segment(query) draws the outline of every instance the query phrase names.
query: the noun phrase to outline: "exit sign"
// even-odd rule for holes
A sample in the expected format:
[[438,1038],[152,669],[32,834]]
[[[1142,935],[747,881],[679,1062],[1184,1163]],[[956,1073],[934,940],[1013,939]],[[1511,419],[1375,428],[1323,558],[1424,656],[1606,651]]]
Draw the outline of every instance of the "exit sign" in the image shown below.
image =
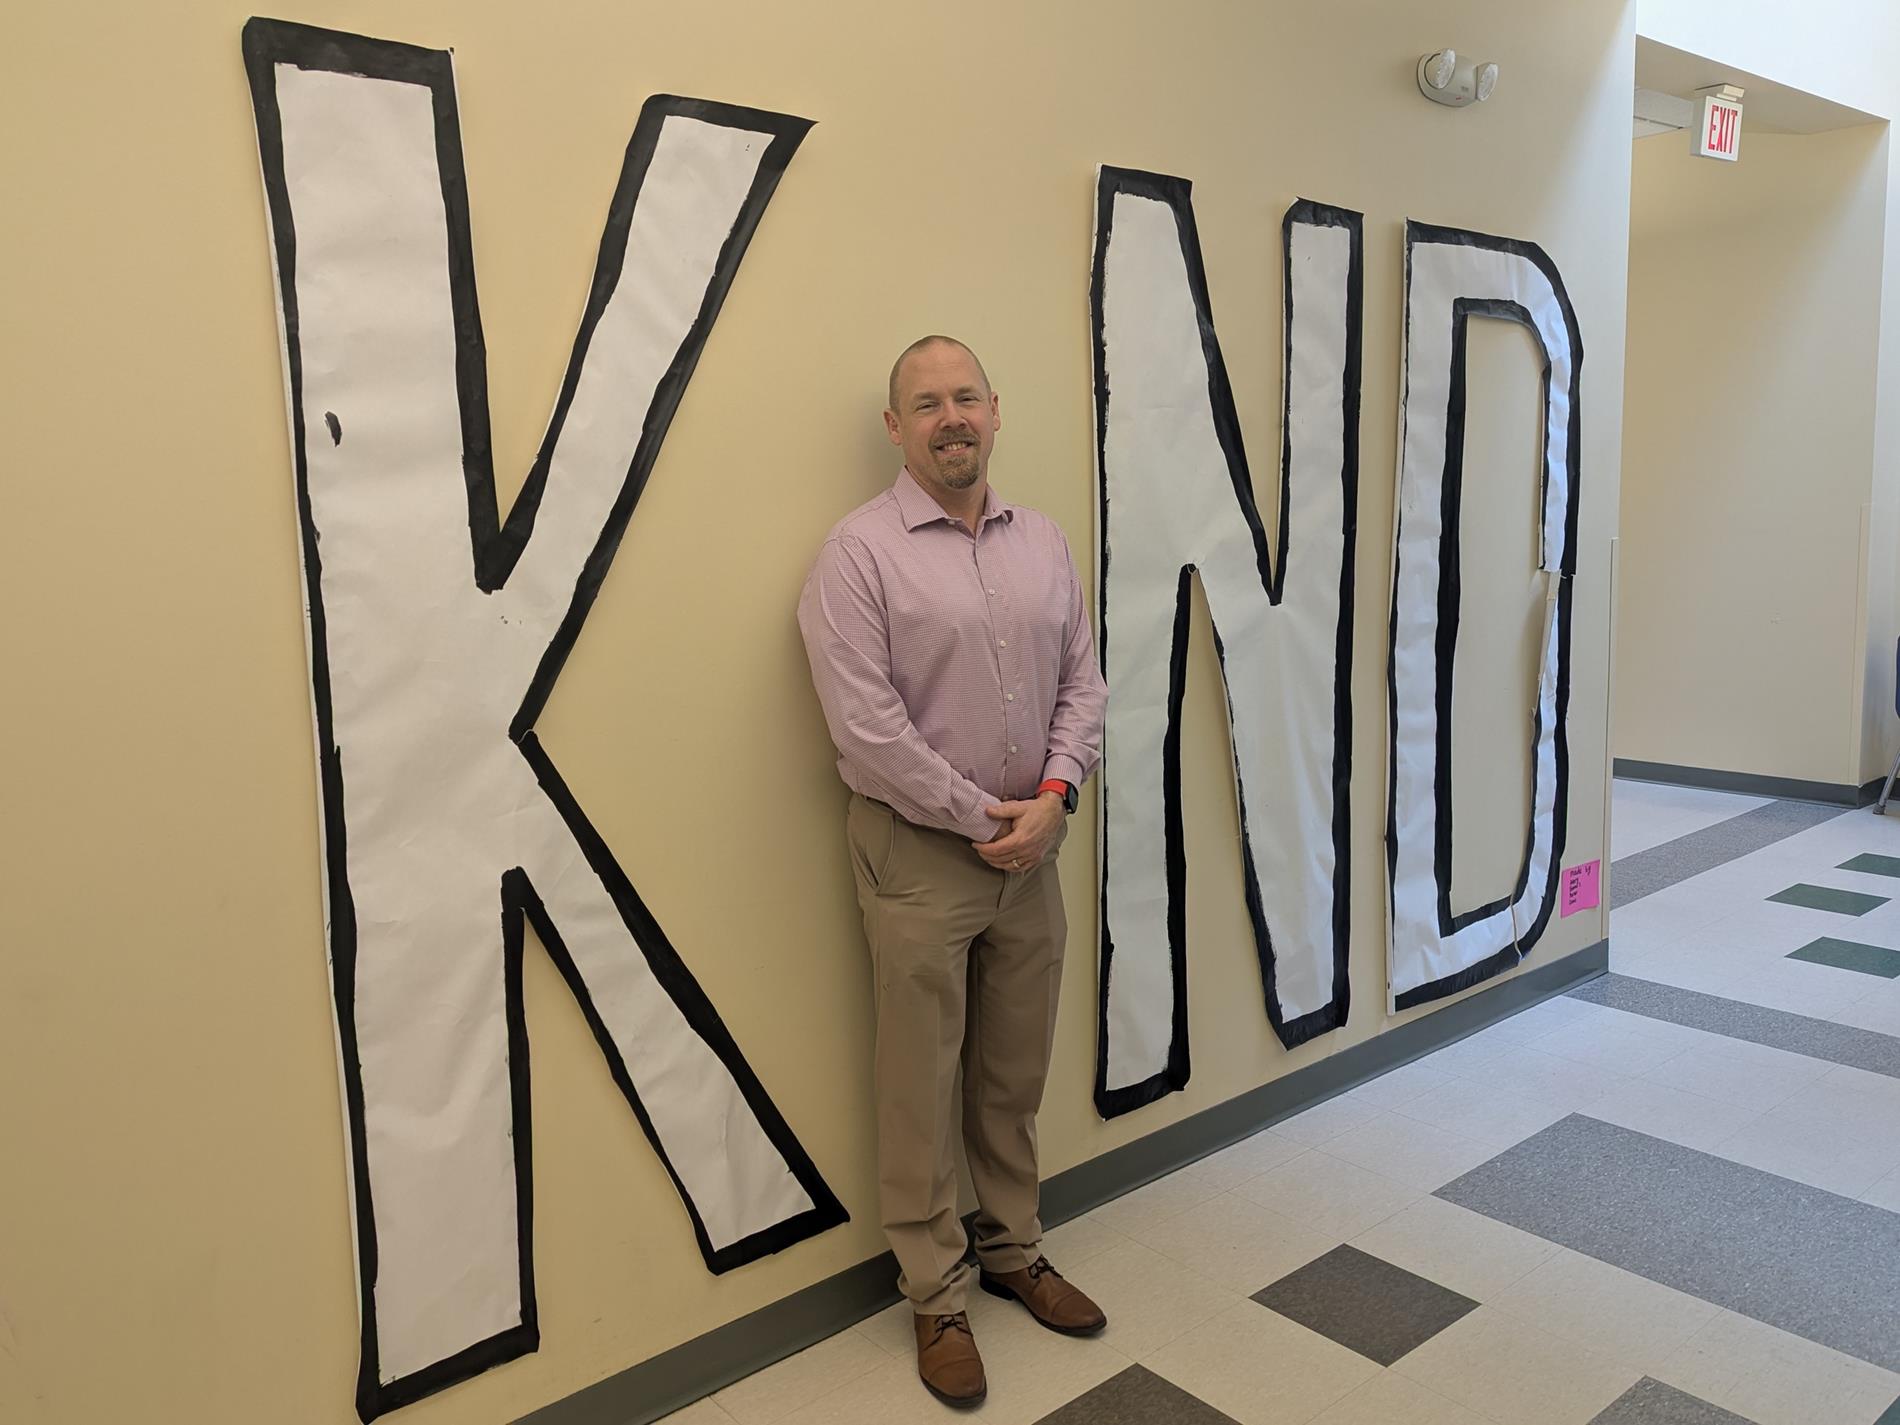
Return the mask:
[[1738,160],[1742,112],[1742,105],[1715,95],[1704,95],[1700,107],[1700,119],[1696,134],[1694,151],[1697,156],[1732,161]]

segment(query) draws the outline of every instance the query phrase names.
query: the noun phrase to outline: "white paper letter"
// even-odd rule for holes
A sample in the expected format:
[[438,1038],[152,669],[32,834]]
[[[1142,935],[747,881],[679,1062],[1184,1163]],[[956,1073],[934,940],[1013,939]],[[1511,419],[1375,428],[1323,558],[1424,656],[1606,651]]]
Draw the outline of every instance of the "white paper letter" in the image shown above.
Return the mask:
[[539,455],[505,525],[496,512],[484,365],[453,78],[448,53],[256,19],[244,31],[278,278],[304,568],[323,818],[329,948],[348,1131],[362,1320],[358,1408],[365,1420],[536,1347],[526,1037],[520,990],[523,916],[530,919],[580,1002],[616,1080],[677,1187],[707,1266],[721,1272],[844,1220],[844,1213],[531,731],[601,583],[752,232],[808,124],[792,117],[673,97],[649,100],[631,139],[570,364]]
[[[1575,315],[1556,269],[1541,249],[1529,243],[1408,222],[1405,345],[1390,662],[1391,722],[1388,842],[1390,877],[1389,979],[1393,1007],[1400,1010],[1452,994],[1517,964],[1541,936],[1555,906],[1566,824],[1568,764],[1566,726],[1577,520],[1582,346]],[[1458,545],[1466,396],[1465,339],[1472,316],[1515,321],[1529,329],[1544,354],[1545,412],[1539,567],[1550,576],[1537,701],[1529,719],[1534,771],[1526,852],[1513,893],[1492,903],[1455,913],[1451,905],[1452,809],[1451,709],[1459,601]]]
[[1301,201],[1284,218],[1286,365],[1278,538],[1263,529],[1214,322],[1186,180],[1107,167],[1100,171],[1092,295],[1100,494],[1100,641],[1110,696],[1105,736],[1097,1110],[1109,1118],[1183,1087],[1189,1075],[1179,724],[1187,646],[1190,581],[1198,571],[1211,613],[1227,691],[1246,890],[1270,1024],[1288,1048],[1344,1023],[1348,1007],[1348,783],[1350,774],[1352,603],[1361,357],[1362,217]]

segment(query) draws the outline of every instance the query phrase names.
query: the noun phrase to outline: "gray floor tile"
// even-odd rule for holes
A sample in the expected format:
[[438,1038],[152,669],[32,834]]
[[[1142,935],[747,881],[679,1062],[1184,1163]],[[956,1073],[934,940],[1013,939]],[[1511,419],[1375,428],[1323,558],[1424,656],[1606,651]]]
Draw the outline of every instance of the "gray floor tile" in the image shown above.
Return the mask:
[[1386,1367],[1478,1307],[1478,1302],[1348,1245],[1342,1245],[1253,1295],[1254,1301]]
[[1036,1425],[1176,1425],[1235,1425],[1231,1417],[1141,1366],[1135,1364],[1044,1417]]
[[1645,1377],[1591,1421],[1589,1425],[1752,1425],[1745,1418],[1650,1377]]
[[1613,903],[1622,906],[1843,814],[1846,808],[1779,800],[1663,844],[1616,860],[1612,870]]
[[1568,992],[1570,997],[1779,1049],[1900,1079],[1900,1037],[1611,972]]
[[1900,1369],[1900,1335],[1890,1328],[1900,1317],[1900,1215],[1763,1171],[1574,1114],[1442,1188],[1436,1196],[1765,1323],[1890,1370]]
[[1900,1215],[1853,1199],[1836,1198],[1833,1206],[1804,1221],[1801,1230],[1784,1239],[1765,1241],[1756,1268],[1774,1302],[1772,1325],[1891,1370],[1900,1370],[1900,1245]]
[[1768,901],[1857,917],[1887,903],[1888,898],[1864,893],[1798,882],[1768,897]]
[[1900,878],[1900,858],[1872,853],[1863,853],[1841,864],[1838,869]]
[[1821,937],[1790,953],[1786,958],[1893,979],[1900,978],[1900,952],[1889,948],[1842,940],[1830,937]]

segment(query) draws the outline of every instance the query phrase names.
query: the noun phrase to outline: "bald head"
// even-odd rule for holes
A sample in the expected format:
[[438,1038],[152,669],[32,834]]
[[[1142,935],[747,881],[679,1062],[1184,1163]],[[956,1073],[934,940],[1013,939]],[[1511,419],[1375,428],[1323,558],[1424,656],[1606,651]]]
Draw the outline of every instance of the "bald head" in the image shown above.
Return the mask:
[[987,375],[975,353],[962,342],[946,335],[932,334],[918,339],[905,348],[895,361],[890,372],[887,397],[889,411],[899,410],[900,382],[906,363],[915,355],[933,348],[946,347],[963,352],[975,366],[986,392],[990,390]]

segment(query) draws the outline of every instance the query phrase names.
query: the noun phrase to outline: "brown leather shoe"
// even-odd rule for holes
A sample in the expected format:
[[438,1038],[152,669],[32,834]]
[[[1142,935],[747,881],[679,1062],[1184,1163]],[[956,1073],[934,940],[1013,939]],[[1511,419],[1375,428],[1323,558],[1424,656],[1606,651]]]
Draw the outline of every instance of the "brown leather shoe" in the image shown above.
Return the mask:
[[916,1315],[914,1319],[918,1353],[918,1372],[923,1384],[934,1396],[947,1405],[962,1408],[974,1407],[986,1399],[987,1387],[985,1373],[966,1314],[960,1312],[947,1315]]
[[1028,1268],[1014,1272],[993,1274],[987,1271],[980,1272],[979,1283],[984,1291],[996,1297],[1020,1301],[1039,1323],[1052,1330],[1071,1336],[1091,1335],[1105,1328],[1107,1318],[1097,1305],[1081,1291],[1061,1277],[1045,1257],[1039,1256]]

